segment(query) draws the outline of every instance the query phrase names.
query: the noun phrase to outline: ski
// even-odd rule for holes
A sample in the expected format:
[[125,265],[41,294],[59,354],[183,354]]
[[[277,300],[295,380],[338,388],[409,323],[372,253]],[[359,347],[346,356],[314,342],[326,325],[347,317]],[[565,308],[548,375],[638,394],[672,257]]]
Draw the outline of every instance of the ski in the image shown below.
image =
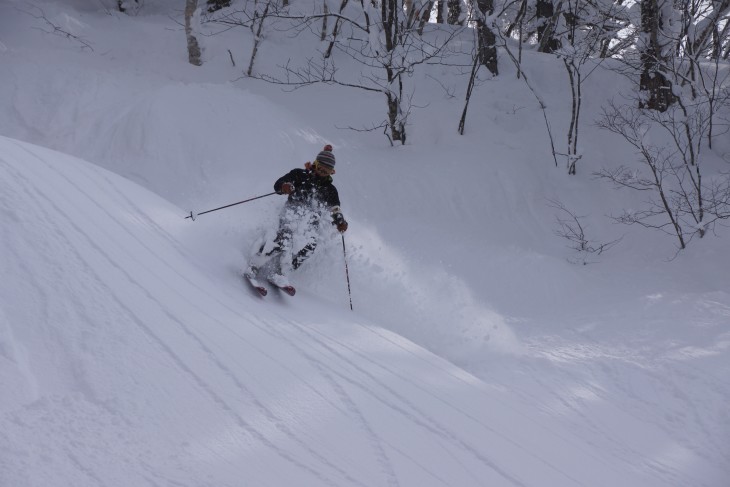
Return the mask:
[[267,296],[268,290],[262,284],[251,275],[247,273],[244,273],[243,277],[252,287],[255,290],[262,296]]
[[276,286],[276,287],[290,296],[294,296],[296,292],[296,290],[293,286],[289,285],[284,285],[286,286]]
[[290,296],[295,296],[296,290],[293,286],[289,284],[283,276],[279,275],[275,275],[268,278],[269,283]]

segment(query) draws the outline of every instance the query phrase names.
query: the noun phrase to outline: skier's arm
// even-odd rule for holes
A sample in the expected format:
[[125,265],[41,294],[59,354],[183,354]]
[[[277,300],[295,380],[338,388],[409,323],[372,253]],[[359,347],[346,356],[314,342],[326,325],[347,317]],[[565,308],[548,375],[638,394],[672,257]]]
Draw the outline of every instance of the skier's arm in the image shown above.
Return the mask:
[[277,180],[274,184],[274,189],[276,193],[281,194],[289,194],[293,192],[295,188],[295,184],[298,180],[298,171],[300,170],[295,169],[286,174]]

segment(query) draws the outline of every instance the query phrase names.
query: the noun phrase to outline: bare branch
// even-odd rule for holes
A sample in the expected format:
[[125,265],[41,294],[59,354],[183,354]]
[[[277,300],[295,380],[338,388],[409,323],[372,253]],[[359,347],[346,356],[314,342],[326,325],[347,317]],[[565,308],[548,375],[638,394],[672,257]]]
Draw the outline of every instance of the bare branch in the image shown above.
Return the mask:
[[43,21],[43,27],[38,27],[37,29],[49,34],[63,37],[81,44],[81,49],[88,49],[93,51],[92,45],[81,37],[71,33],[52,22],[46,17],[45,13],[41,8],[26,2],[27,10],[15,7],[20,11],[36,19]]
[[557,199],[548,199],[549,206],[560,211],[559,215],[556,215],[556,222],[558,225],[558,229],[554,231],[555,235],[568,240],[570,248],[579,254],[578,258],[573,261],[574,263],[578,262],[584,265],[588,263],[587,254],[591,254],[600,255],[620,242],[623,237],[604,243],[597,243],[587,238],[584,227],[580,220],[585,217],[576,215],[573,211],[569,210],[562,202]]

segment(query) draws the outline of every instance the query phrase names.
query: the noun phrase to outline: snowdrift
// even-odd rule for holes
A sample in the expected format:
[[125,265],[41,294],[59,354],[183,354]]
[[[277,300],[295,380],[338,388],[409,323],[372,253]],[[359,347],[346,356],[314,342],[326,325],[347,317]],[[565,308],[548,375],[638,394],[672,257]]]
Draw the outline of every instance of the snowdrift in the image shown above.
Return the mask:
[[4,391],[0,404],[0,484],[13,486],[64,485],[84,486],[201,485],[420,485],[644,485],[635,472],[616,472],[578,438],[533,421],[528,414],[503,402],[506,392],[488,386],[413,344],[344,312],[323,312],[317,297],[259,301],[234,276],[213,274],[197,267],[182,241],[183,212],[126,180],[75,158],[3,137],[0,142],[3,278],[0,289],[1,324],[0,341]]
[[[610,224],[607,214],[643,206],[644,196],[615,190],[591,180],[591,171],[634,161],[632,150],[593,125],[603,104],[629,82],[601,68],[585,81],[579,174],[569,178],[552,160],[541,110],[506,58],[496,79],[483,78],[473,94],[465,136],[455,134],[466,79],[438,65],[415,75],[414,111],[407,146],[389,147],[382,133],[353,131],[383,118],[382,98],[326,85],[290,92],[240,77],[252,49],[248,32],[234,30],[205,39],[206,61],[203,69],[187,65],[178,0],[147,1],[133,16],[114,13],[102,1],[34,1],[51,21],[88,41],[94,50],[43,31],[44,19],[29,15],[27,1],[0,2],[0,135],[0,173],[2,281],[0,285],[0,476],[1,486],[134,485],[360,485],[724,487],[730,475],[730,387],[730,287],[726,241],[709,235],[676,257],[673,241],[660,234]],[[189,222],[185,215],[271,191],[272,180],[315,155],[325,142],[334,144],[338,162],[336,179],[350,227],[346,235],[355,313],[349,312],[340,235],[333,234],[293,278],[300,292],[295,299],[273,294],[264,300],[251,295],[238,277],[250,245],[275,223],[283,198],[259,200]],[[568,124],[569,93],[561,60],[525,50],[523,71],[539,83],[558,145]],[[581,217],[589,238],[598,242],[622,238],[618,247],[578,267],[564,239],[556,238],[556,213],[548,201],[558,198]],[[266,37],[256,67],[264,73],[292,54],[318,48],[285,35]],[[704,155],[706,174],[726,170],[730,139],[718,139]]]

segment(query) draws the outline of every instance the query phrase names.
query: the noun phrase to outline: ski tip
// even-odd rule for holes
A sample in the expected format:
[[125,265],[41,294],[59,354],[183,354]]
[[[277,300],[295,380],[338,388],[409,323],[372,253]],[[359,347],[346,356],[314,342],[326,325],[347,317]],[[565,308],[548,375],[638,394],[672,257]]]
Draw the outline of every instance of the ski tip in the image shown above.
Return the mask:
[[282,279],[278,279],[270,276],[268,280],[274,287],[291,296],[294,296],[296,292],[295,288],[291,285],[285,282],[282,282]]
[[267,295],[268,291],[265,287],[259,284],[252,275],[248,273],[243,273],[243,277],[258,294],[263,297]]

